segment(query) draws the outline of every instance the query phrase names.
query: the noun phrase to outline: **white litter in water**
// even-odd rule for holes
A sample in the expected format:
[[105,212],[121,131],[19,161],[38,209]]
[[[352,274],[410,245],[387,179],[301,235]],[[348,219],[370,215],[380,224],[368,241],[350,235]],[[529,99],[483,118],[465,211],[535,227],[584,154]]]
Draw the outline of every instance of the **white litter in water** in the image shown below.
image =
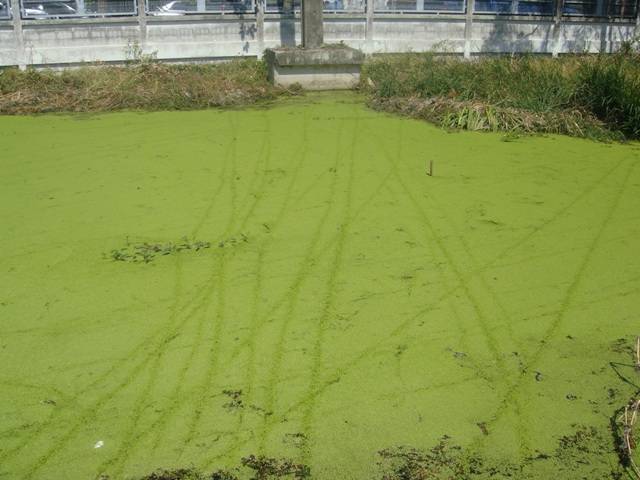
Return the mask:
[[99,448],[103,446],[104,444],[104,442],[102,441],[98,441],[94,446],[94,448]]

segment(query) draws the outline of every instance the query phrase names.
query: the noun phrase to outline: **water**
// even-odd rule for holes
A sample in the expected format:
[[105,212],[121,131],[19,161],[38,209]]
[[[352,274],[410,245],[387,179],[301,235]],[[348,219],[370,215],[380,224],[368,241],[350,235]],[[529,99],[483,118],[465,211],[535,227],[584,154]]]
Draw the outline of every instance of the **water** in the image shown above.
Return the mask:
[[[432,126],[369,111],[356,95],[324,93],[281,103],[267,109],[88,116],[0,117],[2,231],[0,266],[0,478],[120,478],[141,476],[159,468],[195,467],[209,472],[228,467],[244,479],[252,473],[240,460],[254,453],[309,466],[314,478],[379,479],[404,467],[455,475],[531,478],[603,478],[619,466],[609,422],[636,392],[635,347],[639,301],[639,145],[608,145],[560,137],[525,137],[502,143],[500,134],[446,133]],[[212,247],[156,255],[149,262],[113,261],[111,251],[156,244],[178,245],[182,240],[209,242]],[[431,452],[445,437],[440,458]]]

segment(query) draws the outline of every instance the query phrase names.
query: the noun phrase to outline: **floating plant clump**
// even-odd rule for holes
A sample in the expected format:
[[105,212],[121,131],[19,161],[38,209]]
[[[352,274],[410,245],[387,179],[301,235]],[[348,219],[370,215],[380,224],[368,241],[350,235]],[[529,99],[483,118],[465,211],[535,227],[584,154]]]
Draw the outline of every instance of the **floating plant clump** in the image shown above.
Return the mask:
[[121,261],[137,263],[149,263],[158,255],[162,256],[177,253],[183,250],[193,250],[197,251],[210,247],[210,242],[203,242],[194,239],[192,243],[186,236],[181,238],[181,243],[175,243],[171,241],[165,244],[161,243],[145,243],[138,245],[131,245],[127,240],[127,246],[119,249],[113,249],[108,257],[105,253],[105,258],[110,258],[115,261]]

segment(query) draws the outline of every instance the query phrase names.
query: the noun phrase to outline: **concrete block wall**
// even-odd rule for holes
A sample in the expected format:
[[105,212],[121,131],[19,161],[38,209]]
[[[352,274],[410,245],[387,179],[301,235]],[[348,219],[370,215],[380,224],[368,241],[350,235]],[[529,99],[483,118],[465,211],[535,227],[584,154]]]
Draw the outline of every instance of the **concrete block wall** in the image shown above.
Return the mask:
[[455,53],[463,53],[465,38],[465,16],[427,16],[410,19],[405,16],[401,18],[394,18],[388,15],[374,22],[372,35],[373,39],[371,53],[392,53],[414,51],[412,52],[428,51],[433,49]]
[[531,52],[540,54],[553,53],[554,41],[554,22],[549,20],[543,21],[529,21],[501,19],[483,20],[474,22],[471,36],[472,48],[472,54],[509,52],[520,53]]
[[156,52],[159,59],[178,60],[183,58],[204,60],[209,59],[222,59],[240,56],[258,56],[255,18],[230,19],[227,15],[223,18],[197,18],[187,17],[187,21],[148,21],[143,46],[147,52]]
[[582,51],[596,53],[601,51],[610,53],[616,51],[622,41],[628,40],[632,37],[640,34],[640,30],[637,26],[634,30],[630,25],[617,22],[579,22],[575,21],[560,25],[559,30],[559,41],[562,51]]

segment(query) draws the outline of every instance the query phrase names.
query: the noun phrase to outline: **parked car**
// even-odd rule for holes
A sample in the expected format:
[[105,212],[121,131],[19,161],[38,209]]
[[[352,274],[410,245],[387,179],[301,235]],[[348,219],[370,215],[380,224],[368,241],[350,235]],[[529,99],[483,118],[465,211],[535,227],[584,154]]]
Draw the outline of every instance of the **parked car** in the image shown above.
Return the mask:
[[166,16],[184,15],[188,10],[187,6],[183,2],[176,0],[168,3],[157,8],[157,11],[153,15]]
[[46,1],[37,2],[31,1],[26,1],[22,4],[27,17],[35,16],[39,18],[43,16],[51,18],[55,18],[63,16],[78,15],[77,6],[74,2]]

